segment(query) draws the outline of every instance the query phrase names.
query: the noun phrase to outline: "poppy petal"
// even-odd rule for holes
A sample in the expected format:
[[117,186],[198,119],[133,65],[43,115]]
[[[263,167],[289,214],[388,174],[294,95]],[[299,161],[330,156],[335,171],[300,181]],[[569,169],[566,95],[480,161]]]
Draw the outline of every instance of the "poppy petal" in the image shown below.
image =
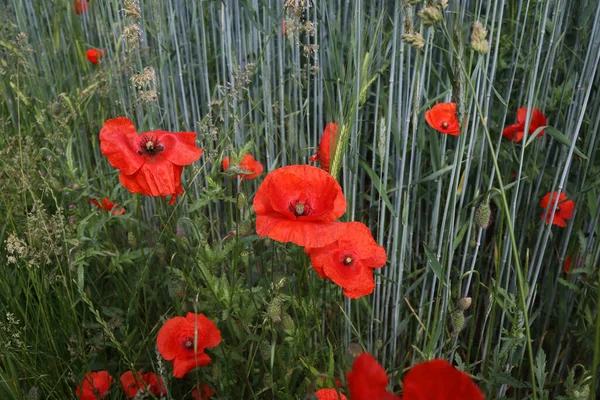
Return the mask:
[[202,345],[202,349],[215,347],[222,341],[221,334],[212,320],[208,319],[205,315],[201,314],[188,313],[185,318],[191,326],[198,331],[198,346]]
[[174,164],[180,166],[188,165],[198,160],[202,154],[202,149],[196,146],[196,132],[172,132],[157,130],[145,133],[147,136],[155,136],[160,142],[164,149],[160,153],[165,159]]
[[189,332],[189,322],[183,317],[175,317],[166,321],[159,331],[157,338],[157,348],[163,358],[169,361],[174,359],[184,353],[185,351],[181,344],[181,338],[185,336],[184,331]]
[[121,173],[119,178],[122,185],[128,189],[133,193],[139,193],[150,196],[164,196],[176,193],[183,193],[180,179],[182,168],[169,162],[147,162],[141,166],[141,168],[133,174],[129,175]]
[[291,242],[300,246],[321,247],[328,245],[338,239],[341,234],[338,223],[334,222],[309,221],[305,222],[286,219],[268,216],[264,216],[258,215],[256,221],[256,231],[259,236],[267,236],[275,240],[282,242]]
[[206,366],[211,362],[211,358],[207,354],[203,352],[198,352],[190,357],[178,357],[173,360],[173,377],[182,378],[188,373],[197,367],[202,366]]
[[138,171],[144,163],[144,158],[137,153],[136,142],[138,136],[135,127],[129,119],[122,117],[111,119],[106,121],[100,132],[100,145],[102,154],[107,157],[110,164],[115,168],[119,169],[123,175],[131,175]]

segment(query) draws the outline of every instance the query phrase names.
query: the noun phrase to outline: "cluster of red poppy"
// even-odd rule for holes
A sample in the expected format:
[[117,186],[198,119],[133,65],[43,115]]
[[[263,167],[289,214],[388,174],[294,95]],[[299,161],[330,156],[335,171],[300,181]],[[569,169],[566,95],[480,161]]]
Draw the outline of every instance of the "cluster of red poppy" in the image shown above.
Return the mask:
[[[568,199],[564,193],[552,192],[545,195],[540,202],[540,206],[546,210],[542,215],[540,219],[545,220],[546,224],[551,223],[560,227],[566,227],[566,220],[571,219],[573,215],[575,205],[574,201]],[[456,113],[456,103],[449,102],[437,104],[425,113],[425,119],[432,128],[442,133],[458,136],[460,131],[460,127]],[[517,143],[523,140],[528,110],[527,108],[519,108],[517,111],[517,123],[507,126],[502,133],[504,137]],[[530,113],[531,117],[529,128],[529,134],[534,134],[538,131],[537,136],[542,136],[545,132],[544,128],[547,124],[547,120],[543,113],[537,108],[533,108]],[[550,221],[552,210],[557,200],[558,195],[558,204],[552,221]]]
[[[384,368],[369,353],[362,353],[354,361],[352,369],[347,375],[348,389],[351,400],[418,400],[422,399],[435,400],[484,400],[484,395],[467,373],[458,370],[447,361],[442,359],[437,359],[417,364],[404,376],[402,397],[387,390],[389,380]],[[315,393],[319,400],[343,400],[347,399],[345,395],[334,388],[321,389]]]
[[[221,335],[215,324],[202,314],[188,313],[186,317],[175,317],[166,321],[159,331],[157,339],[157,348],[163,358],[173,364],[173,377],[181,378],[197,367],[208,365],[212,359],[205,353],[205,349],[217,346],[221,341]],[[157,396],[166,393],[166,387],[162,379],[152,372],[144,374],[140,372],[136,375],[130,370],[121,375],[120,381],[127,398],[134,398],[140,390],[148,391]],[[81,400],[95,400],[104,398],[112,385],[113,379],[106,370],[88,373],[81,384],[76,388],[76,397]],[[198,387],[191,393],[195,399],[207,399],[215,393],[209,385],[205,384]]]
[[321,277],[329,279],[344,288],[344,294],[351,298],[357,298],[371,293],[375,287],[373,279],[373,269],[382,267],[386,262],[385,250],[375,242],[368,227],[358,222],[343,223],[334,221],[343,215],[346,209],[346,202],[340,186],[332,175],[321,169],[307,165],[294,165],[277,169],[268,174],[260,186],[254,198],[254,209],[257,215],[256,229],[258,236],[266,236],[281,242],[291,242],[303,247],[310,256],[313,267]]
[[[156,396],[167,393],[166,387],[162,379],[153,372],[142,374],[140,370],[137,375],[131,371],[127,371],[121,375],[120,379],[121,385],[127,398],[135,398],[139,391],[149,392]],[[82,383],[77,387],[76,392],[77,399],[82,400],[96,400],[105,398],[108,394],[113,382],[113,377],[105,370],[90,373],[86,374]]]

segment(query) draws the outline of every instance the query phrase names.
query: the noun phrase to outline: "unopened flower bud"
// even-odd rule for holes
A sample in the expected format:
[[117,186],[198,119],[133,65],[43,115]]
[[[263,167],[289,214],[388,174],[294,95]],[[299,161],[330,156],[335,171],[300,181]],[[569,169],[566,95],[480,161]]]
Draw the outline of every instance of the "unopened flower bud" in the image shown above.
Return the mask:
[[451,323],[452,329],[453,327],[453,332],[452,336],[456,337],[462,330],[464,327],[465,323],[465,319],[464,314],[462,310],[456,310],[450,314]]
[[457,302],[457,308],[462,311],[465,311],[470,308],[470,307],[472,303],[472,298],[470,297],[461,297]]
[[350,343],[347,350],[351,357],[356,357],[364,352],[361,346],[357,343]]
[[475,212],[475,220],[478,226],[485,229],[489,227],[493,220],[491,208],[489,202],[485,201],[480,204],[477,208]]

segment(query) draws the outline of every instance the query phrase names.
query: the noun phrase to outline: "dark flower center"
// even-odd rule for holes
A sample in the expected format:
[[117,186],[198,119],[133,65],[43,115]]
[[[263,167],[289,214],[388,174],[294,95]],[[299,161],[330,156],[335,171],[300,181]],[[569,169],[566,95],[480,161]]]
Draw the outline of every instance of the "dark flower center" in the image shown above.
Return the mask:
[[194,343],[193,338],[189,337],[186,337],[182,342],[183,346],[188,350],[193,350],[194,346]]
[[449,125],[447,121],[444,121],[442,124],[442,128],[448,128],[448,124]]
[[342,261],[345,266],[352,266],[352,265],[354,261],[353,257],[350,255],[345,255],[342,257]]
[[303,202],[298,199],[289,204],[289,209],[296,217],[305,216],[309,215],[311,213],[312,209],[309,204],[307,200]]
[[157,137],[144,134],[141,139],[139,143],[140,150],[138,150],[138,155],[148,155],[152,156],[157,154],[164,150],[164,147],[160,143],[159,139]]

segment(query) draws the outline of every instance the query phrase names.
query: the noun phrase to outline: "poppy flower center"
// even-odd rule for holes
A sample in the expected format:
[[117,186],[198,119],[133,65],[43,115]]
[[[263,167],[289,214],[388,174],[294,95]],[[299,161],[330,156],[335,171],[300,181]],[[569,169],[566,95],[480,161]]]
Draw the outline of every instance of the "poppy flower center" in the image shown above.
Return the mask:
[[443,121],[445,122],[442,122],[441,127],[445,129],[448,128],[449,125],[447,121]]
[[310,215],[312,209],[311,208],[307,200],[303,202],[298,199],[294,202],[290,203],[289,208],[290,212],[291,212],[297,217]]
[[164,150],[164,146],[161,145],[157,137],[153,136],[143,135],[139,143],[140,150],[138,150],[138,155],[148,155],[152,156],[157,154]]
[[188,350],[192,350],[194,346],[194,343],[193,338],[189,337],[188,337],[184,339],[182,343],[184,347]]
[[350,255],[345,255],[342,257],[342,261],[345,266],[352,266],[352,265],[354,261],[353,257]]

